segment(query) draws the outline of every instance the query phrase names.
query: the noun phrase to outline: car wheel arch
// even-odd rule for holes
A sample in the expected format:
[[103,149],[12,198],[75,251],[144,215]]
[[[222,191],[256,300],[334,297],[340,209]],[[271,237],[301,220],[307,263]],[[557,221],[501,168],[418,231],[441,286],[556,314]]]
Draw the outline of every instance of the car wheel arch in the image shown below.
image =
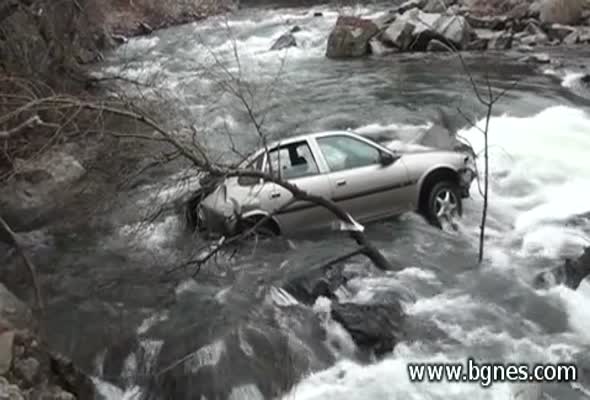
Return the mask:
[[459,184],[460,178],[459,173],[452,167],[443,165],[435,167],[424,173],[422,177],[420,178],[418,188],[419,188],[418,201],[417,203],[419,211],[428,205],[424,204],[428,201],[429,193],[431,189],[437,182],[448,181]]
[[268,218],[268,221],[265,222],[264,225],[268,226],[277,236],[281,234],[281,227],[277,220],[273,216],[269,216],[270,214],[266,212],[259,210],[252,210],[241,215],[240,218],[243,221],[249,220],[256,221],[262,218]]

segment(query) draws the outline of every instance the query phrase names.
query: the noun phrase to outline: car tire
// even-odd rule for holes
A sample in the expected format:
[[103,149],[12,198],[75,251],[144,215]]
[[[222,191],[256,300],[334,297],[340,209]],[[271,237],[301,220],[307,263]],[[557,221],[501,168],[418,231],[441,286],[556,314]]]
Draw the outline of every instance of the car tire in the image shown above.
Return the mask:
[[[253,233],[254,236],[265,237],[273,237],[278,236],[278,230],[273,220],[272,219],[268,219],[257,226]],[[252,228],[254,226],[260,223],[261,219],[266,217],[258,215],[256,216],[249,217],[240,221],[238,232],[241,234]]]
[[460,194],[460,189],[456,183],[449,181],[443,181],[433,184],[428,191],[425,200],[422,205],[420,212],[430,224],[440,229],[444,229],[446,223],[456,229],[456,219],[462,216],[462,198]]

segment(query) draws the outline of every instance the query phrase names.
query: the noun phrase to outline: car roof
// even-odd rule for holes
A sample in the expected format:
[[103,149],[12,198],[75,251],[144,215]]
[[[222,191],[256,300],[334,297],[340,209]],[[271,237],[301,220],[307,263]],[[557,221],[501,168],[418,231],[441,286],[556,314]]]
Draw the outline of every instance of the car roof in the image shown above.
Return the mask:
[[[277,140],[275,140],[266,144],[266,148],[270,150],[271,149],[278,146],[282,146],[314,138],[336,135],[345,135],[358,138],[362,140],[368,141],[385,150],[388,149],[382,145],[351,130],[331,130],[329,131],[324,131],[312,133],[302,134],[295,136]],[[261,147],[244,161],[242,162],[245,164],[255,159],[265,152],[265,148]]]
[[313,138],[335,135],[346,135],[363,138],[362,136],[352,131],[338,130],[332,130],[328,131],[324,131],[320,132],[303,134],[273,141],[267,144],[268,148],[274,147],[278,145],[284,145],[301,141]]

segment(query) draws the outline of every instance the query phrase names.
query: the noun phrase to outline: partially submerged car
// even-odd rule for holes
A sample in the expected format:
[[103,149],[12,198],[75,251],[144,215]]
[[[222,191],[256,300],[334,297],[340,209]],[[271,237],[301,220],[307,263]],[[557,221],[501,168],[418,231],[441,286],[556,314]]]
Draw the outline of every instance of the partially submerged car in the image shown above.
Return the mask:
[[[293,184],[308,193],[331,199],[361,224],[386,219],[406,212],[417,211],[430,223],[441,228],[446,224],[454,224],[455,219],[462,215],[462,199],[469,197],[469,188],[476,175],[473,154],[456,151],[444,151],[420,146],[410,150],[397,150],[349,131],[331,131],[293,137],[272,143],[259,150],[241,164],[240,168],[263,172]],[[200,230],[231,236],[253,227],[260,232],[290,236],[312,231],[328,229],[356,229],[340,222],[328,209],[313,203],[293,198],[291,192],[279,185],[256,177],[239,176],[216,181],[204,181],[188,203],[187,217],[192,226]]]

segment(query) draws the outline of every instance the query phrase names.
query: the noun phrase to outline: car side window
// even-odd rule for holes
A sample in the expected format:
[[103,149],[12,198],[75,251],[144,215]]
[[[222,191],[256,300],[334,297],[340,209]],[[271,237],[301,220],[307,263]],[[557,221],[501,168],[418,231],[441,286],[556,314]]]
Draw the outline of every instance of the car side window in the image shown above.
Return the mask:
[[[249,170],[262,171],[263,167],[263,163],[265,154],[263,153],[257,157],[252,161],[246,165],[245,169]],[[238,184],[242,186],[249,186],[256,185],[260,180],[259,178],[247,176],[240,176],[238,179]]]
[[273,175],[277,176],[279,172],[282,179],[294,179],[318,174],[319,170],[310,148],[306,141],[289,144],[273,150],[269,152],[270,165]]
[[334,136],[328,136],[317,139],[318,144],[325,158],[329,168],[333,172],[356,168],[380,163],[380,156],[381,150],[362,141],[349,136],[339,135]]

